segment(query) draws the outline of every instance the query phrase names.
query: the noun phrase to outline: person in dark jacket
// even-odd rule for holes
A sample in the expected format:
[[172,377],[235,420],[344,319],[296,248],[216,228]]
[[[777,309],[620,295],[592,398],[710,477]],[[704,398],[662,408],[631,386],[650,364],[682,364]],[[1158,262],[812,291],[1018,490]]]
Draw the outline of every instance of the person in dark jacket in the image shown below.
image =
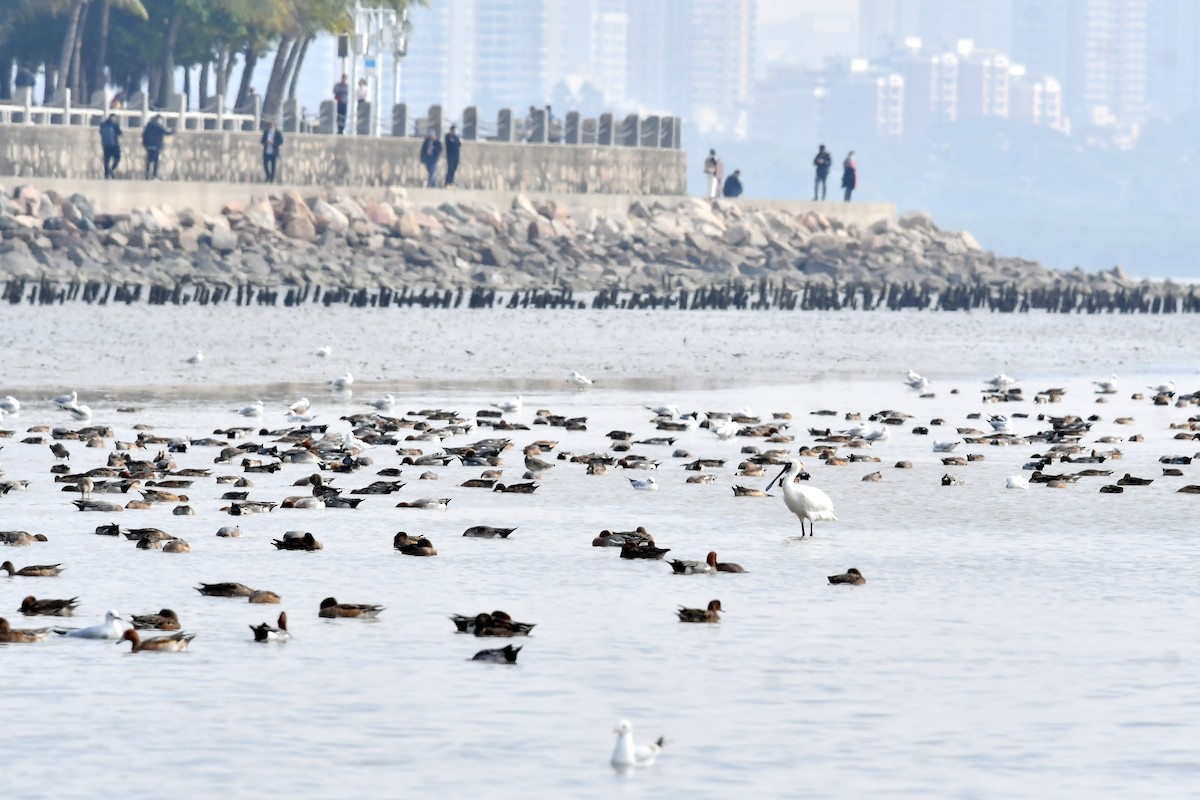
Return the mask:
[[845,159],[843,163],[843,174],[841,184],[844,191],[844,198],[845,202],[850,202],[852,194],[857,185],[857,172],[856,165],[854,161],[854,151],[850,151]]
[[333,88],[333,93],[335,102],[337,119],[337,133],[343,135],[348,111],[348,101],[350,90],[347,80],[347,75],[342,74],[340,81]]
[[166,136],[173,135],[173,131],[164,128],[162,116],[157,114],[143,130],[142,140],[146,153],[145,177],[148,181],[152,176],[157,181],[159,157]]
[[282,133],[271,122],[267,122],[261,138],[263,165],[266,181],[270,183],[275,183],[277,161],[280,149],[284,141]]
[[434,129],[430,128],[420,150],[420,158],[428,172],[427,187],[436,187],[435,174],[442,147]]
[[832,165],[832,160],[831,155],[824,144],[820,144],[818,152],[813,161],[816,171],[814,186],[814,202],[818,200],[824,200],[826,196],[826,183],[828,175]]
[[444,138],[444,147],[447,165],[445,183],[446,186],[453,186],[455,181],[455,177],[459,162],[459,158],[461,146],[461,140],[456,131],[456,125],[451,125],[448,132]]
[[723,190],[723,196],[731,198],[735,198],[741,195],[743,191],[743,186],[740,180],[740,170],[735,170],[732,174],[727,177],[724,183]]
[[105,179],[112,179],[120,161],[120,138],[123,133],[115,115],[110,114],[101,124],[99,129],[102,147],[104,175]]

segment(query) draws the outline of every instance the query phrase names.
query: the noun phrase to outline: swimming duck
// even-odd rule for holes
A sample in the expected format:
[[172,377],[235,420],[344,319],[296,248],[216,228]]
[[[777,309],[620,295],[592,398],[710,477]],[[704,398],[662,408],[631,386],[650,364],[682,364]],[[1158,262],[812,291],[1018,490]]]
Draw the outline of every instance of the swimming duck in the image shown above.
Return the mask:
[[257,642],[284,642],[291,638],[287,628],[287,623],[286,612],[281,612],[278,618],[278,627],[273,627],[266,623],[263,623],[257,626],[249,626],[254,634],[254,640]]
[[0,570],[7,571],[10,577],[14,576],[35,577],[51,577],[59,575],[63,570],[61,564],[49,565],[32,565],[24,567],[20,569],[16,569],[11,561],[4,561],[0,566]]
[[408,544],[398,548],[402,554],[413,556],[422,557],[436,556],[437,552],[429,539],[422,537],[416,543]]
[[49,539],[43,534],[32,535],[25,531],[0,531],[0,544],[11,546],[27,546],[37,542],[45,542]]
[[539,484],[531,481],[517,484],[506,485],[502,483],[496,483],[492,490],[495,492],[532,494],[539,488]]
[[121,637],[121,641],[130,641],[132,645],[131,652],[151,651],[156,652],[182,652],[187,650],[191,640],[195,638],[196,634],[179,632],[171,635],[158,637],[142,640],[135,629],[125,630]]
[[414,508],[430,510],[443,510],[447,508],[451,498],[422,498],[411,502],[403,501],[396,504],[396,508]]
[[849,568],[846,573],[838,575],[828,576],[829,583],[835,585],[839,584],[862,585],[866,583],[865,578],[857,568]]
[[248,597],[253,594],[253,590],[243,584],[235,582],[223,582],[210,584],[202,583],[196,588],[202,595],[224,597]]
[[279,550],[290,550],[315,551],[323,549],[322,543],[316,539],[311,532],[287,531],[282,539],[276,539],[271,543]]
[[[674,559],[669,561],[674,573],[687,575],[696,574],[706,574],[716,572],[715,568],[709,562],[705,561],[683,560]],[[715,561],[715,554],[712,560]]]
[[187,553],[191,552],[190,546],[185,540],[176,538],[166,542],[162,547],[164,553]]
[[664,737],[659,737],[653,744],[635,745],[632,736],[632,724],[627,720],[620,720],[614,730],[618,737],[611,761],[612,766],[619,770],[627,770],[637,767],[644,767],[653,765],[665,742]]
[[368,604],[346,604],[338,603],[334,597],[328,597],[322,601],[320,605],[319,616],[323,618],[338,618],[342,617],[351,618],[373,619],[385,608],[381,606]]
[[478,636],[497,636],[501,637],[522,636],[528,635],[535,624],[516,622],[505,612],[497,610],[490,613],[481,613],[474,616],[456,615],[450,617],[455,623],[458,632],[468,633]]
[[160,610],[157,614],[134,615],[131,618],[134,629],[180,630],[181,626],[178,616],[173,610],[166,608]]
[[719,613],[722,609],[720,600],[715,600],[710,601],[705,609],[697,609],[680,606],[677,612],[680,622],[703,623],[715,623],[720,621]]
[[27,616],[72,616],[74,610],[78,605],[78,597],[67,599],[46,599],[38,600],[33,595],[25,597],[18,611]]
[[95,625],[79,629],[57,629],[56,632],[69,637],[95,639],[119,639],[125,629],[125,621],[117,611],[109,609],[106,613],[105,622]]
[[501,538],[506,538],[517,529],[516,527],[510,528],[502,528],[483,525],[469,527],[463,534],[464,537],[487,538],[494,538],[498,536]]
[[119,503],[109,501],[91,500],[81,500],[72,501],[79,511],[84,512],[90,511],[99,512],[119,512],[124,510],[124,506]]
[[503,648],[482,650],[478,652],[473,656],[472,660],[491,663],[516,664],[517,656],[522,647],[514,647],[511,645],[507,645]]
[[660,548],[656,547],[652,544],[638,544],[627,540],[621,547],[620,557],[626,559],[662,559],[665,554],[670,551],[670,548]]
[[12,629],[7,619],[0,618],[0,643],[31,643],[43,641],[49,636],[51,628],[31,629]]
[[716,551],[710,551],[706,558],[707,564],[712,567],[718,572],[739,573],[744,573],[745,571],[740,565],[730,562],[718,562]]
[[280,596],[275,592],[268,590],[254,590],[248,598],[248,602],[254,604],[279,604],[281,600]]
[[738,485],[734,485],[732,489],[734,496],[743,497],[769,497],[770,495],[765,490]]
[[1124,486],[1145,486],[1152,483],[1154,479],[1146,479],[1134,477],[1127,473],[1122,478],[1117,481],[1117,485]]

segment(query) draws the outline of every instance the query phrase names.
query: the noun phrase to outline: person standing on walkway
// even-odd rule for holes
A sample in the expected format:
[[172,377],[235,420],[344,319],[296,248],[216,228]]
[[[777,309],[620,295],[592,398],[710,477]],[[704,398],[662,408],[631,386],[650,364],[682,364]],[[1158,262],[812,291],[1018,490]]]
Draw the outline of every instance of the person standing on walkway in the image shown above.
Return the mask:
[[844,198],[845,202],[850,202],[852,194],[857,185],[857,172],[856,165],[854,161],[854,151],[850,151],[845,159],[843,163],[843,174],[841,184],[844,190]]
[[420,152],[420,158],[428,172],[427,187],[436,187],[436,179],[435,175],[438,161],[442,150],[442,144],[438,139],[435,130],[431,127],[428,131]]
[[445,183],[447,187],[455,185],[455,177],[458,166],[461,146],[461,140],[456,131],[456,125],[451,125],[448,132],[444,138],[444,149],[447,163]]
[[145,178],[158,180],[158,172],[159,156],[166,136],[173,135],[173,131],[167,130],[162,123],[164,118],[157,114],[143,130],[142,140],[146,153]]
[[115,114],[110,114],[101,124],[99,129],[102,147],[104,175],[104,179],[112,179],[120,161],[120,138],[123,133]]
[[743,193],[743,186],[740,179],[740,170],[734,170],[734,172],[726,178],[723,187],[723,196],[730,198],[735,198],[739,196]]
[[820,144],[818,152],[813,161],[816,170],[814,186],[814,202],[818,200],[825,200],[826,196],[826,183],[828,175],[832,165],[832,160],[831,155],[824,144]]
[[336,124],[338,134],[343,134],[345,127],[348,108],[349,88],[347,74],[342,74],[340,81],[333,88],[333,92],[336,108],[336,113],[337,117]]
[[268,121],[262,135],[261,141],[262,147],[263,165],[266,182],[271,183],[275,182],[278,155],[284,140],[282,133],[276,128],[272,122]]
[[718,196],[720,185],[718,174],[719,166],[719,162],[714,149],[710,149],[709,153],[704,162],[704,172],[706,176],[709,200],[715,200]]

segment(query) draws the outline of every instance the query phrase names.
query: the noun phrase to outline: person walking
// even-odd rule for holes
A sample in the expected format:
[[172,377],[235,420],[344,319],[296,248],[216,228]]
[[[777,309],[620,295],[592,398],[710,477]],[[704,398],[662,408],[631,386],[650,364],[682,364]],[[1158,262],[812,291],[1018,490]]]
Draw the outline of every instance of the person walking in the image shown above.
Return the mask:
[[104,178],[109,180],[113,178],[120,161],[120,138],[123,133],[115,114],[110,114],[101,124],[99,128],[103,157]]
[[831,155],[824,144],[820,144],[818,152],[813,161],[816,171],[814,186],[814,202],[819,199],[823,201],[826,197],[826,183],[828,175],[832,165],[832,160]]
[[704,162],[704,171],[708,185],[708,199],[713,200],[717,198],[720,185],[718,176],[719,162],[714,149],[710,149],[709,153]]
[[158,172],[159,156],[166,136],[173,135],[173,131],[166,129],[163,124],[163,119],[161,115],[155,115],[143,130],[142,141],[146,154],[145,178],[149,181],[153,175],[154,180],[158,180]]
[[458,166],[461,146],[461,140],[456,131],[456,125],[451,125],[448,132],[444,138],[444,148],[446,159],[446,172],[445,185],[448,187],[455,185],[455,177]]
[[734,172],[726,178],[723,188],[723,196],[730,198],[735,198],[741,195],[743,191],[743,186],[740,179],[740,170],[734,170]]
[[845,202],[851,202],[851,196],[857,185],[857,172],[856,165],[854,161],[854,151],[850,151],[845,159],[843,163],[843,173],[841,185],[844,190],[844,198]]
[[345,127],[348,109],[349,87],[347,74],[342,74],[340,81],[333,88],[333,94],[336,106],[337,124],[337,130],[338,134],[343,134]]
[[278,155],[284,140],[282,133],[276,128],[272,122],[268,121],[261,137],[263,164],[266,182],[271,183],[275,182]]
[[435,175],[438,161],[442,148],[442,144],[437,138],[435,130],[431,127],[428,131],[420,152],[420,158],[428,172],[427,187],[436,187],[436,179]]

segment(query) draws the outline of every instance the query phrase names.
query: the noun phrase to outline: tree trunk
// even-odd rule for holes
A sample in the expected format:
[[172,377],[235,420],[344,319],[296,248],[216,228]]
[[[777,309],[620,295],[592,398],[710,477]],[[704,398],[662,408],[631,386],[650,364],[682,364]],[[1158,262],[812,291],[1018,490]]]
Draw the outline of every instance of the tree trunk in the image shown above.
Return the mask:
[[[54,85],[55,89],[51,96],[59,94],[59,90],[67,87],[69,74],[77,40],[77,32],[83,8],[88,0],[73,0],[73,4],[70,12],[66,35],[64,36],[58,68],[56,73],[57,77]],[[49,80],[46,86],[50,86]]]
[[177,12],[170,20],[164,41],[163,64],[162,70],[163,74],[158,97],[158,106],[167,107],[174,89],[175,53],[179,31],[183,20],[183,12]]
[[236,61],[235,55],[231,52],[227,46],[222,46],[218,52],[217,91],[220,103],[226,104],[229,84],[232,75],[232,71]]
[[247,103],[248,99],[250,86],[254,71],[257,64],[258,58],[257,52],[251,47],[247,47],[244,56],[244,64],[240,82],[239,91],[234,104],[236,110],[242,108]]
[[44,81],[44,87],[43,106],[53,102],[55,94],[55,88],[58,82],[58,72],[55,66],[48,61],[43,63],[45,80]]
[[90,82],[93,89],[103,89],[107,84],[105,73],[110,25],[111,0],[102,0],[97,47],[91,81]]
[[305,37],[299,55],[293,68],[289,83],[286,99],[294,101],[297,88],[298,80],[309,45],[313,40],[313,36]]
[[273,119],[278,115],[281,105],[284,83],[288,68],[294,61],[298,50],[299,42],[294,42],[292,38],[286,35],[281,38],[273,64],[264,101],[262,117],[266,119]]
[[14,62],[8,58],[0,59],[0,100],[12,100],[12,82],[14,75]]
[[208,88],[210,72],[210,62],[206,59],[201,66],[198,84],[197,99],[197,107],[202,110],[208,105],[209,99]]
[[91,6],[86,2],[82,9],[77,28],[76,39],[74,43],[71,70],[71,78],[68,84],[72,87],[74,104],[83,104],[91,101],[87,96],[87,86],[81,68],[81,60],[84,38],[89,11]]

